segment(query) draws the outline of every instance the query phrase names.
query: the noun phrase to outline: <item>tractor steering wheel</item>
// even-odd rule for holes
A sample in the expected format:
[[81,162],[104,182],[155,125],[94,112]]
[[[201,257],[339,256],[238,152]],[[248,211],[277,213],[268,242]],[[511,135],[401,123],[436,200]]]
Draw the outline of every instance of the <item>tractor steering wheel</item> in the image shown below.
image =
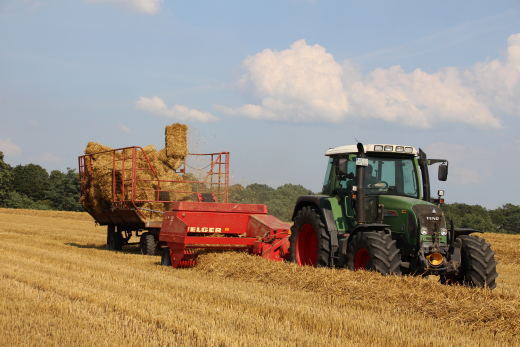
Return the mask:
[[389,187],[389,184],[385,181],[381,181],[377,183],[371,185],[372,188],[375,188],[384,189]]

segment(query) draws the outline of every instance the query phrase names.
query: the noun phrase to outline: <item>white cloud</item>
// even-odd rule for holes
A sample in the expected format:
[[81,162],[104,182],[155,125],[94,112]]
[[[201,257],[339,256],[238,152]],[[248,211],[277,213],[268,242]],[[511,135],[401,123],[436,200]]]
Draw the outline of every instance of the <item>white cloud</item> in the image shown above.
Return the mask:
[[120,123],[119,124],[120,130],[127,133],[130,133],[130,131],[128,127]]
[[454,67],[443,68],[433,74],[418,69],[408,74],[398,65],[388,69],[378,68],[363,76],[360,68],[347,60],[340,64],[320,45],[309,46],[304,40],[296,41],[289,49],[278,52],[267,49],[245,59],[242,66],[245,70],[236,85],[244,94],[260,99],[258,103],[247,104],[236,108],[230,108],[223,105],[213,105],[214,109],[228,115],[270,120],[293,121],[319,121],[340,122],[350,118],[372,118],[392,122],[400,122],[415,127],[429,128],[439,121],[466,123],[483,129],[502,128],[500,119],[491,112],[490,107],[520,116],[520,33],[509,37],[503,59],[476,63],[472,70],[461,71]]
[[152,14],[159,12],[163,0],[87,0],[90,1],[103,2],[112,4],[125,9],[137,12]]
[[0,139],[0,151],[2,151],[3,152],[5,156],[17,156],[21,155],[21,148],[15,144],[11,142],[11,138],[9,138],[5,140]]
[[481,62],[477,62],[472,70],[465,71],[463,76],[466,83],[474,89],[479,98],[489,105],[506,112],[512,114],[520,115],[520,33],[508,37],[507,46],[505,49],[502,60],[497,60]]
[[348,111],[349,107],[341,78],[343,73],[341,65],[336,62],[331,54],[326,52],[324,48],[318,45],[310,46],[303,39],[292,44],[290,49],[279,52],[267,49],[253,56],[247,57],[241,65],[248,71],[240,77],[238,84],[241,89],[249,92],[262,99],[261,105],[248,105],[235,109],[231,109],[216,105],[215,109],[229,115],[238,115],[258,119],[305,121],[311,121],[319,118],[334,122],[342,120],[344,114]]
[[430,159],[447,159],[449,162],[449,180],[461,185],[483,183],[487,178],[492,176],[492,171],[490,167],[483,164],[483,158],[491,158],[493,153],[489,150],[477,145],[465,145],[444,143],[440,142],[427,146],[425,151]]
[[208,122],[217,120],[219,119],[209,112],[204,112],[193,109],[189,109],[185,106],[176,104],[170,109],[167,108],[164,102],[161,98],[155,96],[151,98],[141,97],[135,102],[135,109],[145,111],[153,114],[157,116],[184,121],[195,121]]
[[62,160],[56,156],[50,153],[45,153],[43,156],[39,157],[32,157],[28,158],[30,162],[31,161],[37,162],[52,163],[60,163]]

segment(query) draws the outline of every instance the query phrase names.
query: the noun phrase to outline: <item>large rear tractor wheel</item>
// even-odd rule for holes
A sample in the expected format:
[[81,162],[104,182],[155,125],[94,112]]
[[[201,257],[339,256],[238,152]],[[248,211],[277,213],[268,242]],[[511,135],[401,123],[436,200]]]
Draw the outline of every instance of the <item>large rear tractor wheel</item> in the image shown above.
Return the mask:
[[110,250],[115,250],[120,251],[122,250],[123,242],[123,238],[121,232],[113,230],[112,229],[111,231],[109,226],[109,231],[107,237],[107,242]]
[[329,266],[330,254],[330,237],[324,223],[322,222],[320,213],[314,208],[307,206],[299,210],[294,220],[294,224],[291,228],[290,245],[289,251],[290,253],[290,261],[296,263],[301,266],[325,267]]
[[401,261],[399,251],[396,245],[396,241],[392,239],[390,231],[372,231],[370,232],[360,232],[354,236],[348,245],[347,256],[347,265],[349,269],[356,271],[361,269],[365,269],[371,271],[377,271],[384,275],[394,274],[401,275]]
[[156,245],[154,235],[150,233],[146,232],[141,235],[140,242],[140,250],[141,254],[146,255],[154,255],[156,251]]
[[441,276],[440,281],[444,284],[458,284],[470,287],[487,287],[493,290],[496,286],[495,280],[498,275],[496,269],[497,263],[494,258],[495,252],[491,250],[490,244],[485,242],[485,239],[472,235],[464,235],[457,237],[462,241],[461,254],[461,266],[458,275],[446,276]]

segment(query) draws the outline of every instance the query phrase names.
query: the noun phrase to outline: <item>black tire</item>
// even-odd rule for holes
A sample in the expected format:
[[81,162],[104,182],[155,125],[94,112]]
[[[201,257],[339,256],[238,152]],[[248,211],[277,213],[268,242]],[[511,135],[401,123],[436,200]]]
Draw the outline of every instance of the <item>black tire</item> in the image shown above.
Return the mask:
[[354,270],[365,269],[371,271],[378,271],[384,276],[393,274],[397,275],[401,275],[401,261],[399,251],[396,245],[396,241],[392,239],[390,231],[371,231],[369,232],[360,232],[354,235],[348,245],[347,254],[347,265],[349,269]]
[[154,255],[156,251],[156,245],[154,236],[150,233],[146,232],[141,235],[140,242],[140,250],[141,254],[146,255]]
[[171,259],[169,247],[166,247],[162,249],[161,258],[161,265],[164,266],[172,266],[171,261]]
[[289,251],[290,253],[290,261],[296,263],[301,266],[305,265],[317,267],[325,267],[329,266],[330,258],[330,237],[327,229],[325,225],[322,221],[321,216],[318,210],[310,206],[306,206],[299,210],[294,220],[294,224],[291,228],[290,245]]
[[113,232],[114,234],[116,229],[115,225],[111,224],[110,223],[107,227],[107,245],[110,245],[110,238],[112,234]]
[[123,242],[123,238],[121,232],[113,231],[108,234],[108,245],[110,250],[122,251]]
[[492,290],[497,287],[495,281],[498,276],[496,269],[497,263],[494,258],[495,252],[491,250],[490,244],[485,242],[485,239],[472,235],[464,235],[457,237],[462,241],[461,254],[461,266],[458,275],[446,276],[441,276],[440,281],[444,284],[458,284],[470,287],[487,287]]

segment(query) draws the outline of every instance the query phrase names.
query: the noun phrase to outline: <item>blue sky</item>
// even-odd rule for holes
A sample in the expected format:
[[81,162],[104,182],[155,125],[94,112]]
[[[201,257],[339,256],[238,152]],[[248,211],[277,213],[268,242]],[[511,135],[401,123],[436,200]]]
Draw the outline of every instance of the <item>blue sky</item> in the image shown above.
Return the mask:
[[114,147],[155,145],[159,149],[164,146],[164,126],[178,121],[188,124],[191,152],[230,151],[232,183],[300,184],[316,192],[321,188],[326,163],[325,152],[328,148],[355,143],[355,138],[364,143],[397,143],[424,149],[430,158],[441,157],[451,161],[448,182],[433,182],[433,190],[445,189],[447,202],[461,202],[494,208],[508,202],[520,205],[520,1],[446,1],[428,2],[406,1],[368,1],[364,2],[283,0],[275,1],[163,1],[159,0],[23,1],[3,0],[0,5],[0,149],[10,165],[37,163],[50,170],[77,166],[77,158],[90,140]]

